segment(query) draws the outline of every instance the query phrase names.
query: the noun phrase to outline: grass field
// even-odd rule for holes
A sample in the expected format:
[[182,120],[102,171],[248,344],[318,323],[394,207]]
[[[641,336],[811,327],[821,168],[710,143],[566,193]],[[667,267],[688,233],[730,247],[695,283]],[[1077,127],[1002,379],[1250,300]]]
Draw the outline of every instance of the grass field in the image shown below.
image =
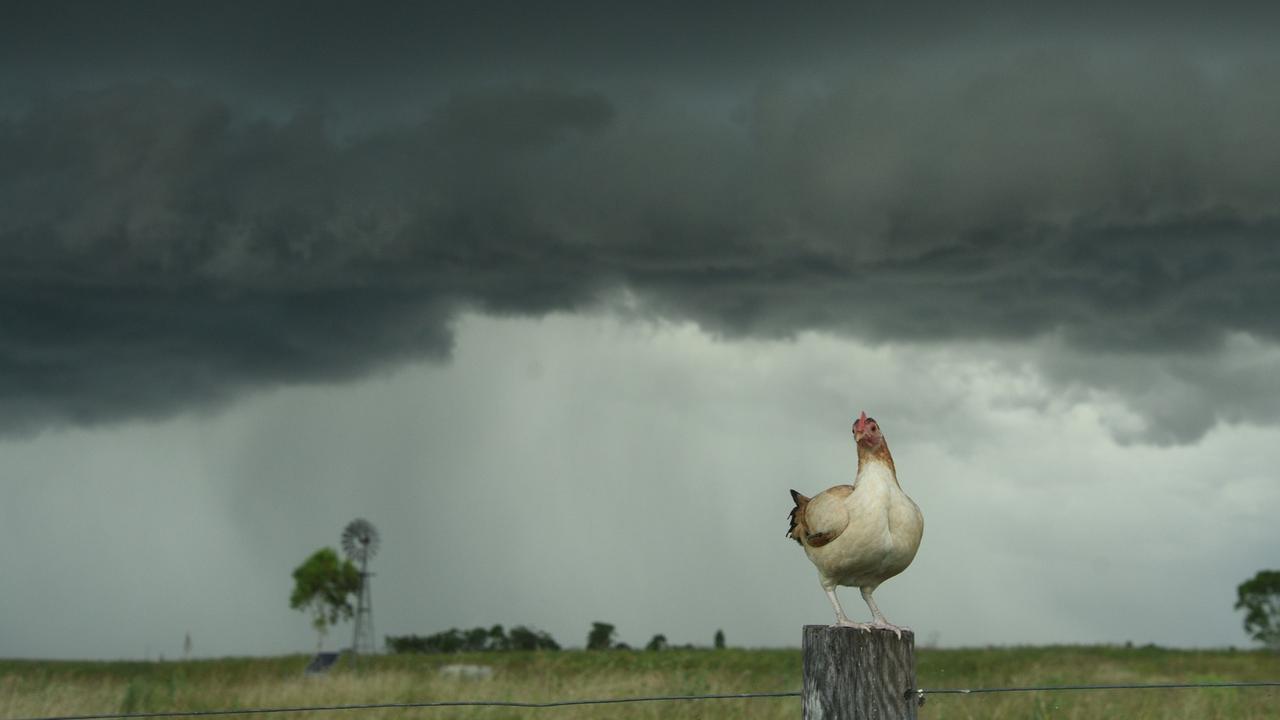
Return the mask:
[[[359,667],[340,666],[324,677],[304,677],[305,656],[177,662],[108,662],[0,661],[0,719],[81,714],[470,699],[534,701],[650,695],[790,691],[801,688],[799,650],[727,650],[719,651],[496,653],[443,656],[384,656],[363,659]],[[1167,649],[1064,646],[992,649],[917,650],[919,684],[926,688],[1097,683],[1213,682],[1280,680],[1280,655],[1258,651],[1184,651]],[[920,713],[921,718],[1280,718],[1280,688],[1108,691],[930,696]],[[772,699],[716,700],[518,710],[449,708],[301,713],[265,717],[352,720],[537,717],[552,720],[603,718],[799,718],[799,698]],[[492,666],[492,679],[467,680],[443,676],[438,668],[455,662]]]

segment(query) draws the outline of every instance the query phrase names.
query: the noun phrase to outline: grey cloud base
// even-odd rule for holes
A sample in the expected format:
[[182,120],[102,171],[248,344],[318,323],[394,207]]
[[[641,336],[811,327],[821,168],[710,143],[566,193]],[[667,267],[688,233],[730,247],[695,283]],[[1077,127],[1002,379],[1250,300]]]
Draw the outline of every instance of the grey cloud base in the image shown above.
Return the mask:
[[352,378],[407,359],[448,357],[452,320],[461,309],[530,315],[595,306],[623,289],[639,298],[643,312],[690,318],[722,336],[780,338],[814,330],[887,341],[1059,338],[1065,355],[1038,361],[1063,386],[1107,387],[1117,357],[1129,365],[1208,368],[1193,383],[1224,392],[1190,394],[1199,408],[1159,407],[1133,389],[1131,407],[1150,422],[1133,440],[1192,441],[1218,420],[1276,422],[1270,403],[1238,403],[1266,386],[1260,378],[1196,360],[1226,353],[1231,337],[1272,349],[1280,335],[1279,203],[1268,192],[1280,163],[1280,105],[1255,83],[1252,65],[1210,72],[1192,63],[1134,63],[1117,73],[1069,54],[958,68],[940,82],[911,67],[836,79],[815,90],[762,83],[718,111],[694,108],[676,94],[655,99],[556,85],[484,85],[450,94],[417,123],[340,137],[321,108],[267,121],[210,94],[160,81],[50,96],[0,122],[0,312],[3,430],[158,416],[235,397],[251,387]]

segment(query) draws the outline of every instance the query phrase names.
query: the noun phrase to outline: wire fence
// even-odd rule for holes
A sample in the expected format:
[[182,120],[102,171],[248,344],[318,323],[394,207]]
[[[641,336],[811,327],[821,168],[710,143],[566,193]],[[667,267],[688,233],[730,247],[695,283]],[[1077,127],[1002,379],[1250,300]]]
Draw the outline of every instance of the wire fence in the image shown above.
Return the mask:
[[247,715],[331,711],[347,711],[385,709],[406,709],[452,707],[548,708],[583,705],[600,705],[651,702],[744,699],[776,697],[798,697],[800,692],[766,692],[754,693],[628,697],[622,698],[585,699],[539,702],[468,700],[450,701],[432,701],[405,703],[385,703],[212,710],[53,716],[13,719],[18,720],[141,720],[152,718],[196,717],[234,715]]
[[1037,686],[982,688],[958,688],[918,689],[915,694],[965,694],[1021,692],[1057,691],[1106,690],[1180,689],[1233,688],[1260,687],[1280,687],[1280,681],[1251,681],[1247,682],[1179,683],[1133,684],[1112,684]]
[[[631,697],[531,702],[484,700],[432,701],[405,703],[386,703],[304,706],[134,713],[115,713],[14,718],[8,720],[144,720],[154,718],[169,718],[341,711],[354,711],[384,709],[412,709],[445,707],[546,708],[589,705],[606,705],[657,702],[731,700],[795,697],[803,695],[798,691]],[[919,688],[905,692],[908,699],[915,696],[922,705],[927,694],[963,694],[1080,691],[1200,689],[1280,687],[1280,681],[1250,681],[1239,682],[1032,686],[981,688]]]
[[1092,684],[1045,686],[1027,686],[984,688],[955,688],[919,689],[905,693],[909,699],[914,693],[920,705],[924,705],[925,697],[930,694],[960,694],[964,695],[994,693],[1065,691],[1147,690],[1235,688],[1280,687],[1280,681],[1245,681],[1241,682],[1183,683],[1123,684]]

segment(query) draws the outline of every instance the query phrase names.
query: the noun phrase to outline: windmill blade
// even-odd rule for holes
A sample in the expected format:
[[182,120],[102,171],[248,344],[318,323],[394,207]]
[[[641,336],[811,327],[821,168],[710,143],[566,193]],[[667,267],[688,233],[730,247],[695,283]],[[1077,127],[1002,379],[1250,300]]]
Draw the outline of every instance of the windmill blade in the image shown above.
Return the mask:
[[376,553],[379,545],[379,535],[373,524],[362,518],[357,518],[348,524],[342,533],[342,548],[350,560],[360,562],[366,561]]

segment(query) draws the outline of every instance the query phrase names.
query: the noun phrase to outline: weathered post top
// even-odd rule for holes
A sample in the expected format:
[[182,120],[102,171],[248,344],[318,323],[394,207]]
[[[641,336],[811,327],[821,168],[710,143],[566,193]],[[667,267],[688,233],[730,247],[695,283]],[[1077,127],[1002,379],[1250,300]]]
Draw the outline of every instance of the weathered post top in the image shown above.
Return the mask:
[[918,703],[915,693],[916,674],[913,632],[904,630],[900,639],[890,630],[879,629],[867,631],[846,627],[807,624],[803,629],[803,717],[807,720],[916,720]]

